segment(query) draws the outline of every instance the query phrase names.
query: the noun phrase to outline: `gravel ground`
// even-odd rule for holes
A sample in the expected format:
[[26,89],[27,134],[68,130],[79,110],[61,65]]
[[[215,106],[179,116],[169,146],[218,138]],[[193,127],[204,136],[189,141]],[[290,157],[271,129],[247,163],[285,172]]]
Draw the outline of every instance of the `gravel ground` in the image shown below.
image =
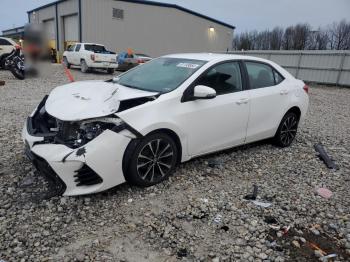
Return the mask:
[[[175,174],[167,182],[145,189],[124,184],[102,194],[80,197],[54,197],[46,200],[42,198],[47,186],[23,155],[23,146],[20,136],[23,123],[27,116],[46,94],[54,87],[68,82],[60,65],[47,65],[45,74],[38,78],[34,78],[18,81],[8,72],[0,70],[0,80],[6,80],[6,85],[0,87],[0,259],[7,261],[236,261],[318,261],[326,254],[337,253],[336,261],[350,261],[350,200],[349,195],[350,175],[350,89],[331,87],[311,87],[310,109],[295,141],[291,147],[281,150],[266,142],[261,142],[193,160],[179,166]],[[313,145],[321,141],[340,167],[339,171],[331,171],[316,157]],[[270,207],[262,207],[242,198],[252,192],[253,185],[258,185],[258,197],[260,201],[272,203]],[[109,75],[103,73],[83,74],[73,68],[72,73],[77,80],[92,79],[109,79]],[[334,193],[328,200],[316,195],[315,190],[319,187],[326,187]],[[289,231],[283,230],[283,226],[290,226]]]

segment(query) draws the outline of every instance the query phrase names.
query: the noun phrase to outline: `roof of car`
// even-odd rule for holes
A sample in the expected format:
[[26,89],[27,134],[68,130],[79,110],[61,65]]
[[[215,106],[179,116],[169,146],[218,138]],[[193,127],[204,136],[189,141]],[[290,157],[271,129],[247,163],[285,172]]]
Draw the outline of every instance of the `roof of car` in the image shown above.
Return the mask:
[[237,60],[241,59],[245,59],[261,61],[268,61],[266,60],[261,58],[243,55],[232,54],[222,53],[182,53],[178,54],[174,54],[168,55],[166,57],[180,58],[189,59],[200,60],[207,61],[226,60],[233,59]]

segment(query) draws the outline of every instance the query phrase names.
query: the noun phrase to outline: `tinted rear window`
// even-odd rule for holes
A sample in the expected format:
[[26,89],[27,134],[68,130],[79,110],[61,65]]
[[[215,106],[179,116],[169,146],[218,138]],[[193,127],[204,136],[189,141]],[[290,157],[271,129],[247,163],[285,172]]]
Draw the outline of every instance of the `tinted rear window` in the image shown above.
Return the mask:
[[104,46],[99,45],[85,44],[85,50],[91,51],[95,53],[103,53],[107,52],[107,51]]

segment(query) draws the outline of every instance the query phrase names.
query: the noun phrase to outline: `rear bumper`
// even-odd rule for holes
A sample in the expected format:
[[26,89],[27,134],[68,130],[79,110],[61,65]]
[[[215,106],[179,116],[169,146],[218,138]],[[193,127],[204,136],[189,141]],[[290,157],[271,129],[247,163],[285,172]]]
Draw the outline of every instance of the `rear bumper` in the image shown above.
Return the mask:
[[103,62],[92,62],[88,64],[88,67],[95,68],[114,69],[118,68],[118,64],[117,63]]
[[21,135],[25,144],[25,154],[32,162],[39,172],[45,176],[51,184],[58,195],[72,196],[96,193],[103,191],[125,182],[122,165],[125,150],[131,139],[121,134],[107,130],[90,142],[79,148],[73,149],[61,144],[45,143],[43,138],[31,136],[28,132],[26,124]]

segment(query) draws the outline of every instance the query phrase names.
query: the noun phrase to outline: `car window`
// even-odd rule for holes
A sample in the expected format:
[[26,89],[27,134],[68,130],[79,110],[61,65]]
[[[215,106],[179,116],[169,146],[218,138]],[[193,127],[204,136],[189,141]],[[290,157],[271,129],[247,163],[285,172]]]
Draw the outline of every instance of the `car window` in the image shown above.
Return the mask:
[[238,62],[230,62],[226,63],[220,64],[210,69],[205,75],[200,77],[200,78],[196,84],[199,85],[203,85],[208,86],[216,90],[217,95],[219,95],[236,92],[242,91],[242,83],[240,67]]
[[277,85],[281,83],[284,79],[284,77],[279,73],[275,70],[273,70],[275,83]]
[[5,39],[0,39],[0,45],[5,46],[12,45],[10,42]]
[[90,44],[85,44],[85,50],[94,52],[95,53],[106,53],[107,51],[104,46],[100,45]]
[[80,50],[81,46],[81,44],[77,44],[75,50],[77,52]]
[[165,93],[172,91],[178,87],[193,74],[206,63],[206,61],[189,59],[163,57],[152,60],[144,65],[138,66],[131,70],[121,75],[117,83],[128,87],[150,91]]
[[266,64],[261,63],[257,62],[245,62],[249,78],[250,85],[251,89],[256,89],[265,87],[274,86],[275,84],[275,80],[273,71],[272,67]]
[[76,45],[69,45],[67,49],[67,51],[71,52],[72,51],[74,50],[75,46]]

